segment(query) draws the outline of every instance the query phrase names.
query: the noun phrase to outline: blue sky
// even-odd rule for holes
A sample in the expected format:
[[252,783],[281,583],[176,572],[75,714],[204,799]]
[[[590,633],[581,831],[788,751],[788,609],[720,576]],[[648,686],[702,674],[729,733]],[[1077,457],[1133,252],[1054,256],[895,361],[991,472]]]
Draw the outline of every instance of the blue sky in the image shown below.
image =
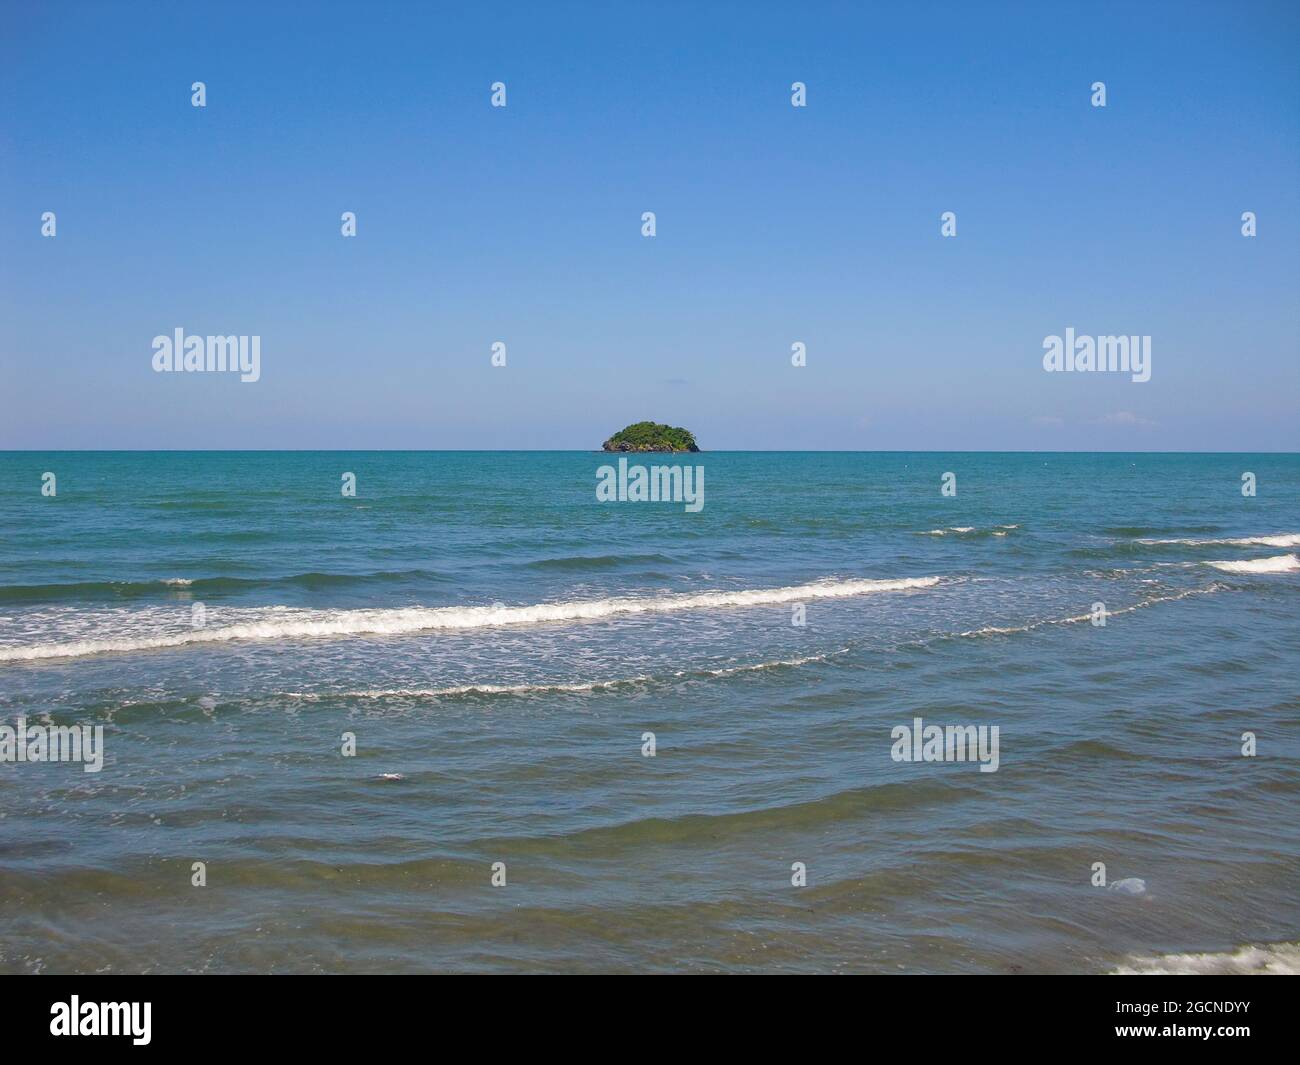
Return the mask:
[[[622,424],[647,418],[691,427],[706,449],[1298,450],[1300,439],[1300,7],[1293,3],[1061,4],[69,4],[8,2],[0,35],[0,448],[593,448]],[[151,339],[181,326],[190,334],[260,334],[262,379],[153,373]],[[1153,378],[1044,373],[1042,339],[1069,326],[1081,334],[1150,334]],[[791,82],[807,83],[808,107],[790,107]],[[357,212],[358,237],[340,236],[341,212]],[[489,85],[506,82],[508,107],[491,108]],[[957,213],[958,236],[940,237],[941,212]],[[1260,235],[1242,237],[1240,214],[1255,211]],[[492,342],[507,343],[507,367],[489,365]],[[190,84],[206,82],[207,108],[192,108]],[[40,236],[42,212],[57,213],[57,237]],[[656,212],[658,235],[641,237],[641,212]],[[1091,83],[1106,82],[1107,107],[1090,106]],[[807,343],[808,366],[789,365],[794,341]]]

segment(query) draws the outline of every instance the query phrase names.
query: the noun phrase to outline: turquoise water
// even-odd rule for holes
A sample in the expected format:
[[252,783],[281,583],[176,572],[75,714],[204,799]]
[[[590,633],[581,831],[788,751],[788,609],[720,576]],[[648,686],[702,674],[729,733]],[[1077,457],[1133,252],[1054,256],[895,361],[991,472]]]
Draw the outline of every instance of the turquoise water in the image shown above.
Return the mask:
[[[0,969],[7,971],[667,971],[1102,972],[1181,954],[1285,953],[1299,937],[1300,458],[1294,455],[711,453],[630,460],[704,466],[706,505],[595,501],[597,453],[231,453],[0,453],[0,721],[104,726],[103,771],[68,764],[0,763]],[[999,764],[893,761],[891,731],[920,717],[928,724],[999,727]],[[1094,862],[1113,880],[1142,879],[1140,895],[1092,885]],[[1241,495],[1242,472],[1256,474],[1257,496]],[[191,886],[193,862],[206,863],[206,887]],[[956,496],[940,495],[943,473],[956,473]],[[57,496],[40,494],[45,471],[57,475]],[[1256,756],[1241,755],[1245,731],[1257,736]]]

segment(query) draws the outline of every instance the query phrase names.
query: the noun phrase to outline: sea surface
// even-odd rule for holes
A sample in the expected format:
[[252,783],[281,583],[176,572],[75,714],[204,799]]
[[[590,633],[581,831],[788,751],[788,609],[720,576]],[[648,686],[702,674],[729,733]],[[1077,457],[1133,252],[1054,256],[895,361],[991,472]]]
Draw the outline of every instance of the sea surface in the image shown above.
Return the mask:
[[[1296,971],[1300,958],[1300,455],[762,453],[632,456],[630,462],[703,466],[706,504],[596,501],[598,452],[0,453],[0,724],[104,726],[102,771],[71,763],[0,763],[0,972],[992,972]],[[972,761],[895,761],[894,729],[928,724],[998,727],[997,772]]]

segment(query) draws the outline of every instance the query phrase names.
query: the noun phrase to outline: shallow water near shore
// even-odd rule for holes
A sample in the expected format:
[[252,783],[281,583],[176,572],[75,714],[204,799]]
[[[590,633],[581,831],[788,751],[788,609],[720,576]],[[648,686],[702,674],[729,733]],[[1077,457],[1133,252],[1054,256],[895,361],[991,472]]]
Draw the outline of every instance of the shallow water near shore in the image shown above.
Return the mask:
[[[673,503],[596,502],[597,453],[62,453],[0,452],[0,723],[104,726],[104,766],[0,763],[0,970],[8,972],[487,971],[977,972],[1296,971],[1300,856],[1300,457],[1294,455],[723,453],[646,457],[647,462],[705,466],[707,494],[698,514]],[[893,761],[891,731],[914,723],[998,727],[999,764]],[[1111,881],[1141,879],[1141,893],[1093,886],[1098,861]],[[42,472],[57,473],[58,496],[40,495]],[[1241,496],[1242,472],[1256,474],[1258,495]],[[939,494],[943,473],[956,473],[957,496]],[[206,887],[191,886],[194,862],[206,863]],[[356,497],[339,493],[345,472],[356,474]]]

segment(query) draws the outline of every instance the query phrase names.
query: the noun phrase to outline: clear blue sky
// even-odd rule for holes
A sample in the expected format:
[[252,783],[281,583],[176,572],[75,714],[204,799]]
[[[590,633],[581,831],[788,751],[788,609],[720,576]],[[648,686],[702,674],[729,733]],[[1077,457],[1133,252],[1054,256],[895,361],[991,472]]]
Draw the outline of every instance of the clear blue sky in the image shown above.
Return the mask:
[[[0,36],[0,448],[591,448],[627,422],[648,418],[691,427],[707,449],[1300,449],[1300,4],[1290,3],[765,4],[67,4],[5,1]],[[152,337],[175,330],[262,336],[262,381],[151,371]],[[1070,327],[1084,334],[1151,334],[1153,380],[1043,372],[1042,339]],[[507,83],[508,107],[489,107],[489,85]],[[807,82],[808,108],[789,106],[793,81]],[[958,214],[957,238],[939,236],[941,212]],[[340,236],[342,211],[357,212],[359,236]],[[40,236],[41,212],[57,212],[58,237]],[[640,236],[641,212],[657,212],[658,236]],[[508,344],[508,367],[489,366],[495,340]],[[1257,212],[1259,237],[1240,236],[1245,210]],[[1108,107],[1090,106],[1090,85],[1106,82]],[[790,366],[792,342],[808,344],[808,366]],[[190,106],[193,81],[207,83],[207,108]]]

